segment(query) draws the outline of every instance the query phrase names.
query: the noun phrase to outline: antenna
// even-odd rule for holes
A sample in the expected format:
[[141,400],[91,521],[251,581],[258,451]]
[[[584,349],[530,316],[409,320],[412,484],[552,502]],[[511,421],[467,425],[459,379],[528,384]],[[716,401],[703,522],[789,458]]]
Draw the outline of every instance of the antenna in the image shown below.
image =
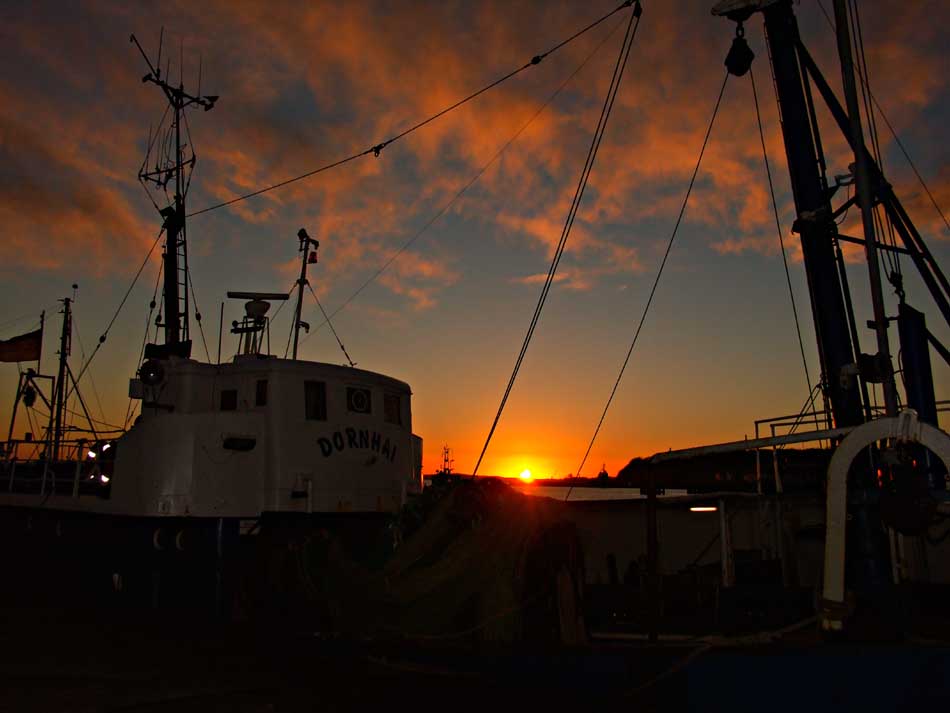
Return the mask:
[[[164,323],[165,348],[152,353],[173,354],[187,358],[191,349],[188,312],[189,303],[188,292],[189,285],[185,217],[185,202],[192,174],[197,160],[185,117],[185,110],[196,105],[209,112],[219,97],[212,95],[190,94],[183,85],[183,42],[180,48],[180,79],[177,87],[169,83],[170,65],[167,59],[165,77],[162,76],[161,65],[164,28],[161,28],[157,61],[153,64],[133,33],[129,41],[135,44],[148,68],[148,72],[142,79],[143,83],[151,83],[161,89],[167,104],[162,120],[154,132],[157,139],[165,130],[168,140],[150,140],[139,179],[162,218],[166,237],[163,259],[164,281],[163,285]],[[173,195],[169,196],[167,190],[170,184],[174,187]]]
[[446,443],[442,450],[442,467],[437,473],[443,475],[451,475],[453,472],[454,460],[451,456],[452,451]]

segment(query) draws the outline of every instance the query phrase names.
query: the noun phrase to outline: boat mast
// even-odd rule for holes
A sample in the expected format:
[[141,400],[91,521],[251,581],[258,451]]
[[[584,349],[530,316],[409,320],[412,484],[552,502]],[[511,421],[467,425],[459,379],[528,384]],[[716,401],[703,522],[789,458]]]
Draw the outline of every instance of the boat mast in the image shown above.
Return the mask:
[[[298,290],[293,328],[293,345],[292,358],[297,360],[299,330],[302,325],[301,318],[303,295],[304,286],[309,284],[307,278],[307,266],[311,260],[316,263],[316,251],[319,247],[319,241],[310,238],[305,229],[301,228],[297,235],[300,241],[299,251],[302,253],[302,257],[300,277],[297,282]],[[311,258],[310,247],[313,246],[314,251]]]
[[71,348],[71,328],[72,324],[71,309],[72,299],[67,297],[63,299],[63,317],[59,355],[59,365],[55,385],[53,409],[51,411],[50,444],[47,460],[54,462],[59,460],[63,433],[63,414],[66,396],[66,382],[68,370],[68,359]]
[[887,332],[888,322],[884,306],[874,222],[871,181],[864,149],[864,136],[856,90],[847,5],[844,0],[834,0],[838,47],[847,112],[850,118],[851,144],[854,148],[857,198],[861,211],[864,234],[864,244],[869,273],[871,294],[878,351],[876,358],[882,382],[886,415],[897,416],[897,394]]
[[[130,39],[139,50],[150,70],[141,81],[154,84],[162,90],[170,110],[174,143],[173,154],[168,151],[155,157],[154,167],[147,169],[153,144],[162,143],[158,150],[163,150],[165,144],[150,138],[148,153],[138,176],[142,184],[151,183],[165,191],[171,182],[175,186],[170,205],[159,209],[166,235],[165,250],[163,256],[163,296],[165,348],[162,355],[190,356],[191,344],[189,329],[188,304],[189,279],[187,257],[185,200],[190,182],[190,175],[196,163],[196,156],[191,145],[183,144],[182,127],[185,109],[195,104],[208,111],[214,107],[217,96],[200,96],[187,93],[181,77],[177,86],[162,77],[160,42],[158,67],[154,66],[133,34]],[[160,127],[154,138],[159,139]],[[185,157],[186,147],[190,156]]]
[[835,250],[837,228],[832,215],[830,195],[812,128],[810,89],[801,72],[797,51],[799,32],[791,1],[779,0],[762,8],[781,114],[781,123],[796,211],[793,229],[800,236],[822,369],[823,386],[829,398],[835,427],[855,426],[865,422],[858,380],[846,376],[853,371],[859,346],[852,344],[847,310],[843,297]]

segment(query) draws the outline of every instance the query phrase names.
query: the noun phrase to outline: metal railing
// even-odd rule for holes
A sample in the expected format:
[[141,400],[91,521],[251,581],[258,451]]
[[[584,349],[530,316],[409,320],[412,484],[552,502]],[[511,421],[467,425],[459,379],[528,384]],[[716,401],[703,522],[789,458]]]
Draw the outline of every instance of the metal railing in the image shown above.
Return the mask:
[[[756,474],[757,492],[761,493],[762,474],[761,469],[761,448],[770,446],[772,450],[773,476],[777,492],[783,492],[781,477],[779,470],[778,450],[791,443],[819,442],[840,437],[852,429],[815,429],[811,431],[799,431],[800,427],[815,424],[822,420],[831,423],[831,412],[825,409],[812,412],[764,418],[754,421],[756,441],[769,441],[769,443],[755,447],[756,455]],[[884,405],[875,405],[870,407],[873,418],[879,418],[886,415]],[[950,400],[936,401],[937,413],[950,412]],[[766,424],[769,428],[771,437],[767,439],[762,438],[761,431]],[[794,434],[803,437],[792,440],[784,439]],[[782,434],[778,431],[784,428],[789,429],[788,433]]]
[[[84,468],[88,464],[92,479],[102,475],[99,460],[103,452],[112,445],[110,440],[95,441],[83,438],[61,441],[60,447],[63,456],[54,462],[47,461],[46,452],[50,445],[46,440],[11,439],[0,443],[0,472],[6,482],[7,492],[34,492],[37,487],[41,495],[56,491],[57,482],[63,482],[64,478],[56,478],[66,470],[70,473],[66,482],[71,481],[72,497],[79,497]],[[21,451],[27,448],[29,452],[24,458]]]

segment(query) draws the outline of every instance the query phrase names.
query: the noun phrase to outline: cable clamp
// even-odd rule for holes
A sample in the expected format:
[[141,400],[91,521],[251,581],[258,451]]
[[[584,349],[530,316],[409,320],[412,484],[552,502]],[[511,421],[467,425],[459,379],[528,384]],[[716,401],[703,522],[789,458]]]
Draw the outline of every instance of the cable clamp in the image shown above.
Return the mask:
[[372,152],[375,157],[379,157],[382,150],[386,146],[386,142],[375,145],[371,148]]

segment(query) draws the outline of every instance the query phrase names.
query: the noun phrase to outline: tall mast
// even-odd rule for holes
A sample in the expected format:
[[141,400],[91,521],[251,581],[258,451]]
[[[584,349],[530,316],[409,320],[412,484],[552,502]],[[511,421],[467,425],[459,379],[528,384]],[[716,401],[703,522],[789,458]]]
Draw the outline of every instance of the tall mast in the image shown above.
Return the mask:
[[878,350],[877,357],[881,374],[886,412],[888,416],[897,416],[897,395],[887,333],[888,324],[883,299],[873,213],[872,188],[864,145],[864,136],[856,90],[847,5],[844,0],[834,0],[838,47],[846,105],[850,120],[851,144],[854,148],[857,197],[862,217],[865,250],[869,273],[871,294]]
[[63,298],[63,319],[60,343],[58,371],[55,386],[53,410],[51,408],[51,418],[53,422],[50,431],[51,448],[48,448],[48,461],[57,461],[60,456],[61,445],[63,438],[63,412],[65,407],[66,391],[66,382],[68,370],[68,359],[71,348],[71,298]]
[[[171,123],[168,127],[159,126],[154,136],[149,137],[148,151],[138,177],[143,184],[152,184],[161,190],[160,196],[170,202],[163,209],[156,204],[163,221],[166,237],[163,264],[164,275],[163,284],[164,333],[166,352],[189,357],[191,344],[189,331],[188,300],[189,279],[187,255],[185,202],[191,175],[197,159],[187,133],[187,123],[184,136],[182,126],[187,108],[196,105],[207,111],[213,108],[218,97],[195,95],[186,92],[181,75],[177,86],[170,83],[167,77],[163,78],[161,66],[154,66],[133,34],[130,39],[139,50],[150,70],[141,81],[154,84],[162,90],[170,111]],[[169,184],[174,185],[174,193],[169,200],[166,195]]]
[[833,218],[830,197],[811,116],[812,101],[809,86],[803,75],[798,57],[799,31],[790,0],[723,0],[713,10],[713,14],[726,16],[741,24],[757,11],[763,12],[776,90],[779,102],[782,129],[796,213],[793,229],[800,237],[822,370],[822,386],[831,403],[832,413],[836,427],[855,426],[864,421],[858,380],[848,376],[855,369],[857,344],[852,344],[847,313],[836,258],[836,225]]
[[307,278],[307,266],[311,258],[310,249],[312,245],[314,250],[313,258],[316,257],[316,250],[319,246],[319,241],[310,238],[305,229],[301,228],[298,232],[298,238],[300,242],[299,250],[302,254],[301,270],[300,277],[297,282],[298,288],[297,293],[297,301],[293,326],[293,345],[292,358],[297,359],[299,330],[302,325],[301,318],[303,295],[304,287],[309,284]]

